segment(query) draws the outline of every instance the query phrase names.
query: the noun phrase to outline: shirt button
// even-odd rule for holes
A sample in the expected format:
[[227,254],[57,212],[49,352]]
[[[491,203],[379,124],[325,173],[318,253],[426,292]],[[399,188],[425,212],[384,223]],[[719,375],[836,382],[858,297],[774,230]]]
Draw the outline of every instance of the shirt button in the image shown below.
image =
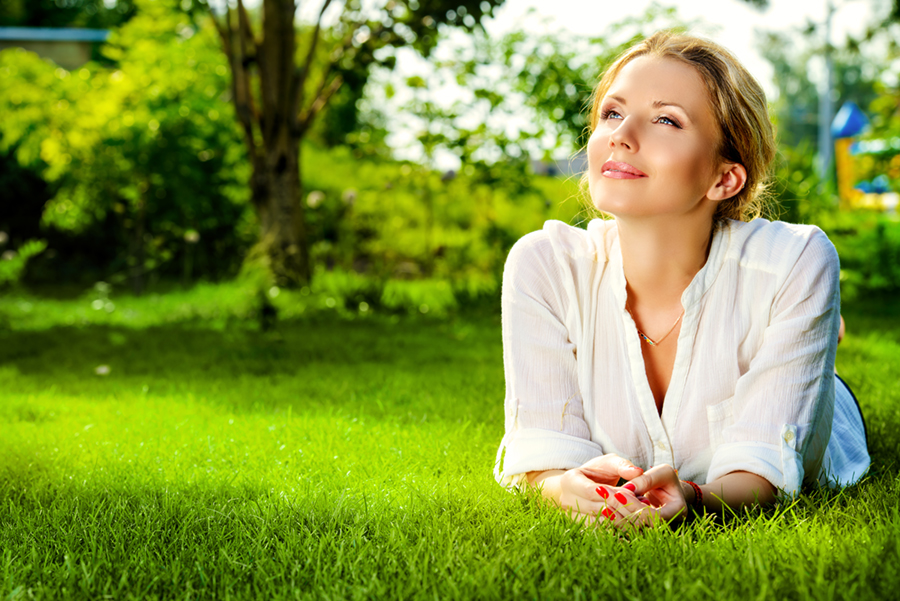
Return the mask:
[[668,450],[668,447],[665,442],[660,441],[656,443],[656,447],[661,450],[664,451]]
[[793,441],[795,437],[793,432],[789,430],[784,435],[784,440],[789,443]]

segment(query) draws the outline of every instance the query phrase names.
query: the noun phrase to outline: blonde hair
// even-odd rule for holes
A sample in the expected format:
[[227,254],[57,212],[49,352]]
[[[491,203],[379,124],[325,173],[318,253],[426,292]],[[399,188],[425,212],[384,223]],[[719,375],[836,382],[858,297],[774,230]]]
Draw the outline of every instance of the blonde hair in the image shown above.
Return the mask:
[[593,132],[599,119],[600,104],[614,81],[624,66],[638,57],[647,56],[677,60],[695,68],[706,85],[713,114],[722,134],[717,154],[726,161],[743,165],[747,173],[746,184],[736,195],[719,203],[713,220],[716,225],[727,219],[748,221],[765,213],[768,207],[768,188],[771,165],[776,153],[776,147],[773,127],[768,115],[767,101],[761,86],[728,50],[706,39],[662,30],[625,51],[603,74],[592,95],[588,133]]

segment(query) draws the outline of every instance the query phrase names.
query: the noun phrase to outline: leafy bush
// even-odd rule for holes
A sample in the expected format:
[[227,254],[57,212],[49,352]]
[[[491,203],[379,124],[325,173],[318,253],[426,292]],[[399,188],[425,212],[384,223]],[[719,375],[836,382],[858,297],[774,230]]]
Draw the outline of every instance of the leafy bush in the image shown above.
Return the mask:
[[[541,228],[546,219],[581,222],[583,214],[575,181],[552,178],[537,178],[527,191],[516,194],[502,188],[485,185],[465,169],[457,174],[439,174],[415,164],[357,159],[347,148],[325,149],[310,146],[303,152],[307,211],[316,263],[326,271],[338,268],[365,274],[369,281],[391,282],[400,281],[447,281],[439,288],[452,291],[454,296],[470,300],[496,292],[507,252],[514,242],[524,234]],[[362,294],[370,305],[376,292]]]
[[0,288],[6,285],[15,284],[20,278],[28,260],[42,252],[46,247],[46,242],[42,240],[31,240],[22,245],[17,251],[7,250],[0,257]]
[[842,293],[845,299],[853,299],[862,294],[900,293],[900,222],[895,217],[876,212],[857,210],[853,211],[822,213],[816,223],[826,232],[838,251],[841,262],[841,273]]
[[[0,152],[13,152],[19,164],[39,173],[51,184],[53,195],[43,211],[44,229],[80,235],[83,249],[100,237],[104,253],[94,254],[114,280],[155,271],[191,279],[194,271],[217,277],[234,274],[255,233],[252,214],[247,205],[249,172],[226,93],[228,88],[227,69],[213,26],[196,28],[187,16],[174,8],[174,1],[141,3],[141,13],[113,33],[103,51],[114,67],[92,63],[70,72],[19,48],[0,51]],[[61,249],[55,262],[70,260]]]

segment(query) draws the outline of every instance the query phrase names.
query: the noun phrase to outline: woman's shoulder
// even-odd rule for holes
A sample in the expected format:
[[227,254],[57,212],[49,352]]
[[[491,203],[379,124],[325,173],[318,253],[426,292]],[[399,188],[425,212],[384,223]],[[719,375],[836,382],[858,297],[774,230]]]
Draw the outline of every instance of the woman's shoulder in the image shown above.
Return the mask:
[[727,226],[730,234],[729,254],[743,265],[766,269],[791,268],[801,257],[808,261],[837,264],[837,254],[832,243],[821,229],[814,225],[795,224],[758,218],[748,222],[729,221]]
[[615,222],[596,219],[589,222],[586,229],[555,220],[546,221],[542,229],[526,234],[515,243],[510,253],[510,258],[527,258],[536,254],[544,256],[554,256],[559,259],[588,259],[592,261],[604,261],[616,233]]
[[558,292],[565,291],[566,295],[573,298],[604,271],[596,269],[598,263],[604,263],[608,256],[608,251],[615,237],[614,221],[592,220],[586,229],[572,226],[560,221],[547,221],[542,229],[525,235],[515,243],[508,256],[504,270],[504,283],[509,289],[530,288],[551,289]]

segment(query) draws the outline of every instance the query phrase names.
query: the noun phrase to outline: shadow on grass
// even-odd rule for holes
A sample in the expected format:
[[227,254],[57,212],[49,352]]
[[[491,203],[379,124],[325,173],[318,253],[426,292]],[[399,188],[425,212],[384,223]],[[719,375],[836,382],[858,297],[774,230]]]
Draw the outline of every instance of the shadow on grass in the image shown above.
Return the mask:
[[251,373],[292,373],[306,362],[341,364],[372,363],[429,365],[448,361],[483,360],[498,357],[500,331],[499,320],[482,319],[477,322],[408,320],[366,319],[349,320],[336,318],[331,320],[281,322],[275,331],[265,333],[249,328],[235,327],[223,330],[204,329],[202,322],[134,329],[101,325],[82,326],[60,326],[38,331],[0,331],[0,364],[15,365],[21,373],[57,374],[71,371],[83,374],[85,365],[92,368],[99,362],[117,361],[131,373],[144,373],[161,369],[176,378],[186,372],[205,371],[222,366],[238,367]]
[[[249,328],[211,329],[198,322],[138,329],[96,325],[80,327],[59,326],[37,331],[0,331],[0,388],[11,394],[48,393],[98,399],[139,394],[189,396],[236,409],[289,406],[298,408],[329,407],[387,415],[420,410],[453,418],[502,420],[503,379],[499,319],[437,321],[421,319],[338,319],[281,322],[276,330],[265,333]],[[473,402],[453,402],[454,391]]]

